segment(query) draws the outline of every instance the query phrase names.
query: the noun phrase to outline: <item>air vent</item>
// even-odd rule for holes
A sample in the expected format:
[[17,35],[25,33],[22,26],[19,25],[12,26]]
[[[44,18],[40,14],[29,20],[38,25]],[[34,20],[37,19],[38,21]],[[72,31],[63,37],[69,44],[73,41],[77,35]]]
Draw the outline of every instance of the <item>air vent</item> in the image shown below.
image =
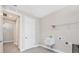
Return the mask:
[[13,7],[17,7],[17,5],[12,5]]
[[12,5],[16,7],[18,6],[16,5]]
[[3,13],[3,16],[7,16],[7,14],[5,13]]

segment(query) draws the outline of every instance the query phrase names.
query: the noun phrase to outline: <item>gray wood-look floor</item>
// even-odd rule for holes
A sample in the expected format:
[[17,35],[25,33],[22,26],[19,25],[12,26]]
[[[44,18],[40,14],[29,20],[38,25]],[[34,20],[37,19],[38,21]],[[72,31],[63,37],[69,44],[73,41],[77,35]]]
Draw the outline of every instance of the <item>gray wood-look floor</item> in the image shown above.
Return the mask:
[[4,43],[3,46],[3,52],[6,53],[19,53],[20,52],[18,48],[15,44],[11,43]]
[[[4,53],[20,53],[20,52],[16,45],[12,43],[4,43],[3,46],[4,51],[3,49]],[[39,47],[32,48],[24,51],[21,53],[56,53],[53,51],[51,51],[45,48],[39,46]]]

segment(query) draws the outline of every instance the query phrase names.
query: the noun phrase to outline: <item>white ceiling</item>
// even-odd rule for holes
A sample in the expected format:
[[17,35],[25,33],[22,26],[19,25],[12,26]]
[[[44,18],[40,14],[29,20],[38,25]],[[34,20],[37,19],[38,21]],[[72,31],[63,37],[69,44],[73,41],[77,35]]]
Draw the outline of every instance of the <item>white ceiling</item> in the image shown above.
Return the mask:
[[67,6],[65,5],[20,5],[18,6],[17,7],[17,8],[27,13],[28,14],[29,14],[36,17],[41,18],[48,15],[61,9]]
[[18,9],[22,11],[24,11],[24,13],[25,13],[38,18],[41,18],[48,15],[61,9],[67,6],[65,5],[17,5],[19,6],[13,5],[15,6],[9,5],[5,5],[8,7],[10,7],[10,9],[14,10]]

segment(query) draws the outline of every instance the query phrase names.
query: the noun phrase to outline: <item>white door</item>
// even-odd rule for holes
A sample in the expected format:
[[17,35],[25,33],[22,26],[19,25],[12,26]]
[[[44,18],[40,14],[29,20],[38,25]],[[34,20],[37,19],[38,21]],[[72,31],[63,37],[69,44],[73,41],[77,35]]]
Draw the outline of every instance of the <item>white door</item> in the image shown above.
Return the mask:
[[25,16],[23,16],[22,27],[23,35],[23,39],[22,44],[23,50],[28,49],[34,46],[35,44],[35,19],[33,19],[29,17]]
[[[0,9],[0,53],[3,52],[3,33],[2,29],[3,27],[2,26],[3,22],[1,21],[3,21],[1,8]],[[0,5],[0,7],[1,7],[1,6]]]

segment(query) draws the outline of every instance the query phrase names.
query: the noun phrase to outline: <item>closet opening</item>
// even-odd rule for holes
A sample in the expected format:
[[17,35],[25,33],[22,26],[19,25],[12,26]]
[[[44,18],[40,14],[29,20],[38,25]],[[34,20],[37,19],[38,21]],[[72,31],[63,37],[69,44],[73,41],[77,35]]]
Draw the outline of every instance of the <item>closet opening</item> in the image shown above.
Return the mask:
[[20,52],[19,45],[20,40],[19,36],[20,38],[19,33],[20,35],[19,28],[20,28],[19,23],[20,22],[19,18],[20,20],[19,16],[12,13],[11,12],[3,11],[3,52],[6,53],[16,53]]

